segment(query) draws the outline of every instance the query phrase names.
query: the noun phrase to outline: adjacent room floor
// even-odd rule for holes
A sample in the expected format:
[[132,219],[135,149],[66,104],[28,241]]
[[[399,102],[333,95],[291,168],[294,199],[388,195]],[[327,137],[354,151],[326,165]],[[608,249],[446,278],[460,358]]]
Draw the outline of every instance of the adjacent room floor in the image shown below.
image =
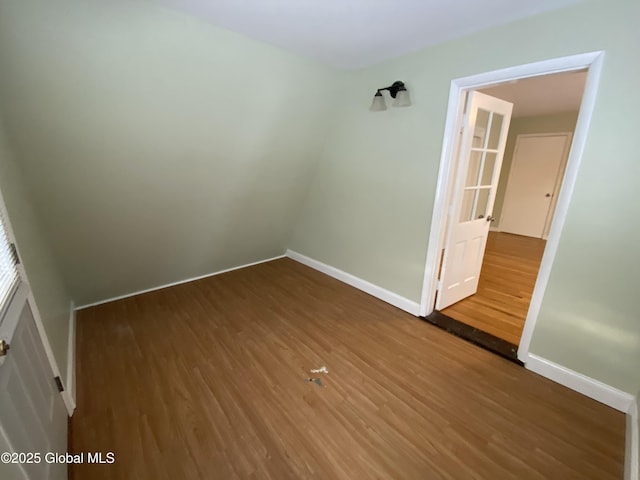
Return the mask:
[[442,310],[443,314],[516,345],[519,344],[526,317],[546,244],[546,240],[530,237],[499,232],[490,232],[484,257],[477,293]]
[[[84,310],[78,313],[78,405],[71,424],[71,452],[115,452],[115,464],[73,466],[72,479],[106,479],[344,479],[621,479],[623,471],[625,419],[624,415],[462,340],[355,289],[288,259],[283,259]],[[310,374],[310,369],[326,366],[329,373]]]

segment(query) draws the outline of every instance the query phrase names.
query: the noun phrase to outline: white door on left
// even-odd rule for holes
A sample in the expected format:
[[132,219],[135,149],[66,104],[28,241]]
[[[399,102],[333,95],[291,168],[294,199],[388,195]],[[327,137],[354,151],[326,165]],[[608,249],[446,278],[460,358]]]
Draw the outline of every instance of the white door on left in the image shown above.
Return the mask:
[[[29,305],[26,301],[26,293],[19,290],[13,300],[20,305],[12,305],[8,312],[11,315],[17,315],[14,332],[9,343],[10,348],[0,368],[0,391],[2,395],[0,406],[0,428],[13,453],[40,453],[40,458],[30,457],[18,458],[20,465],[29,480],[62,480],[67,478],[67,465],[46,463],[45,455],[50,452],[67,453],[67,413],[61,396],[57,388],[51,368],[49,364]],[[13,321],[5,318],[1,327],[8,323],[10,328]]]
[[0,462],[0,479],[55,480],[67,480],[67,466],[62,463],[51,463],[47,461],[47,453],[65,454],[67,450],[67,411],[57,385],[28,299],[30,290],[16,264],[11,242],[12,237],[0,198],[0,442],[2,458]]
[[[27,479],[26,475],[22,467],[16,464],[4,463],[0,462],[0,478],[4,480],[23,480]],[[0,452],[10,452],[10,447],[8,442],[3,435],[0,435]]]

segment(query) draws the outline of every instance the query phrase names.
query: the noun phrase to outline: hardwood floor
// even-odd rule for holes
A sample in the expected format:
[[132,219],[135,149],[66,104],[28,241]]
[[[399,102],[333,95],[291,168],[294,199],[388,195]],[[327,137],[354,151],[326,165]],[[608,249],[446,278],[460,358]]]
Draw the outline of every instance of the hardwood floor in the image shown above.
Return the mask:
[[545,246],[546,240],[500,232],[490,232],[483,262],[477,293],[441,311],[441,313],[514,344],[519,344]]
[[[286,258],[229,273],[83,310],[78,313],[78,360],[77,409],[72,419],[71,448],[72,452],[115,452],[115,463],[109,465],[81,464],[72,467],[73,480],[168,479],[502,479],[621,479],[623,467],[625,415],[515,365],[340,282]],[[314,374],[323,386],[308,381],[310,369],[327,366],[329,374]]]

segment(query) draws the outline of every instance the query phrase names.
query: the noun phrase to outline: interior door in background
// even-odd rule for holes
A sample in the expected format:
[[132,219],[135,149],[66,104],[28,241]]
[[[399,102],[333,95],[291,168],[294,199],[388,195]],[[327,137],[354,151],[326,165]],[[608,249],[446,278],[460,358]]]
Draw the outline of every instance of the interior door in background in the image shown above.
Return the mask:
[[500,222],[500,231],[521,235],[540,238],[546,238],[550,227],[570,145],[571,134],[564,134],[518,135],[506,189],[503,210]]
[[462,142],[457,163],[457,171],[452,202],[449,209],[447,233],[435,308],[440,310],[475,293],[477,289],[485,247],[492,218],[491,214],[495,198],[513,106],[511,103],[475,91],[470,93],[463,121]]

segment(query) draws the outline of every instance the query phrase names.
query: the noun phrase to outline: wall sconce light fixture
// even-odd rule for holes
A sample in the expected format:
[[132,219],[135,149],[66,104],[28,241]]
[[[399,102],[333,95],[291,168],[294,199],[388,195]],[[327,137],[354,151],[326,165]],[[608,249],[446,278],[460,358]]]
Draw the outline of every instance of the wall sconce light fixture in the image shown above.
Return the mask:
[[392,107],[406,107],[411,105],[409,94],[403,81],[396,81],[390,86],[378,89],[373,99],[370,109],[372,111],[382,111],[387,109],[385,100],[381,91],[388,90],[393,100]]

